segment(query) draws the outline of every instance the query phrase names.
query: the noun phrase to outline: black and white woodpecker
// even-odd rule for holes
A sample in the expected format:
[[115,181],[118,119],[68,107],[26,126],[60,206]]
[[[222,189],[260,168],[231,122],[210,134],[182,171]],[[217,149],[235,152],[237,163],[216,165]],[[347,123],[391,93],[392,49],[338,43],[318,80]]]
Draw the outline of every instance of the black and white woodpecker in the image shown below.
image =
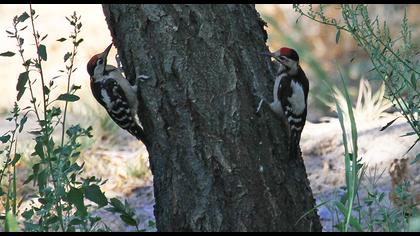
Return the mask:
[[273,90],[273,102],[269,103],[262,99],[259,104],[257,111],[258,113],[264,101],[266,102],[274,113],[287,125],[290,142],[290,157],[296,157],[299,155],[298,151],[300,150],[299,145],[302,131],[306,122],[307,108],[307,100],[309,89],[309,82],[304,72],[299,64],[299,57],[297,53],[294,49],[283,47],[277,51],[270,53],[262,53],[268,56],[273,57],[276,61],[278,65],[278,69],[276,72],[276,78]]
[[[109,115],[116,124],[127,131],[138,139],[144,142],[145,138],[143,127],[139,120],[138,116],[137,81],[135,85],[131,85],[123,74],[118,61],[118,68],[107,64],[107,57],[113,45],[112,43],[101,53],[93,56],[89,61],[87,65],[87,70],[90,76],[90,84],[92,93],[96,100],[105,108]],[[143,75],[137,77],[138,80],[146,80],[150,77]]]

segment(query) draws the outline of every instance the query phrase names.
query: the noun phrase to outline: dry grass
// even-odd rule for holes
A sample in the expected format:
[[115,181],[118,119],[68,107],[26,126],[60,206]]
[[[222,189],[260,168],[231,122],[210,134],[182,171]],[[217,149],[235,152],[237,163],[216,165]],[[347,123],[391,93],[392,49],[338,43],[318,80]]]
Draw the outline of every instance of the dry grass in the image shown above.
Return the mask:
[[[379,119],[385,117],[391,117],[392,115],[385,112],[389,109],[394,105],[388,100],[384,98],[385,90],[385,86],[381,85],[377,91],[373,91],[369,81],[362,78],[359,84],[359,90],[356,104],[353,108],[354,115],[357,125],[366,127],[370,126],[374,123]],[[344,96],[340,90],[336,87],[334,87],[334,93],[333,95],[337,100],[340,107],[346,107],[346,101]],[[333,112],[336,108],[334,103],[327,103],[327,104]],[[345,115],[345,123],[348,128],[350,126],[350,122],[347,115]],[[345,110],[343,113],[347,113]]]

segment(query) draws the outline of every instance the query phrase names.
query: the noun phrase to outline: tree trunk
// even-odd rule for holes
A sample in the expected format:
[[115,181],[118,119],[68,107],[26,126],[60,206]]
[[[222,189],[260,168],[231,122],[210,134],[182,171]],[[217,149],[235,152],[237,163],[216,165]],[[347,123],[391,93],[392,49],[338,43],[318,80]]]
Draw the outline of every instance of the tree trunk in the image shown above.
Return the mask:
[[262,94],[271,100],[273,81],[270,59],[258,53],[267,51],[264,25],[253,5],[104,5],[103,10],[128,78],[134,78],[136,72],[149,75],[152,79],[141,84],[138,95],[140,100],[139,115],[146,132],[151,169],[154,177],[155,214],[158,231],[321,231],[321,226],[316,212],[309,214],[298,222],[299,218],[314,207],[314,201],[302,160],[289,160],[285,130],[272,113],[265,109],[261,116],[255,116],[255,110]]

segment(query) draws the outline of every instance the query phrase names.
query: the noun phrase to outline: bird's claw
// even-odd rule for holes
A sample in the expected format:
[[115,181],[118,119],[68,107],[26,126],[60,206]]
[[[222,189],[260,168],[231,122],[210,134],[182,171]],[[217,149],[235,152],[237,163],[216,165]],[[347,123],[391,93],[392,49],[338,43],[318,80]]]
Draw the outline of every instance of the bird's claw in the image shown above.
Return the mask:
[[116,63],[117,61],[117,66],[120,71],[123,71],[122,64],[118,53],[117,55],[116,53],[115,57]]
[[263,103],[264,103],[264,99],[261,99],[258,106],[256,111],[255,114],[259,114],[260,111]]
[[137,80],[140,80],[138,81],[143,82],[148,80],[152,77],[145,75],[139,75],[138,77],[137,75]]
[[140,68],[136,66],[135,69],[136,77],[137,81],[142,82],[146,81],[150,79],[151,79],[151,77],[147,75],[141,74],[140,72]]

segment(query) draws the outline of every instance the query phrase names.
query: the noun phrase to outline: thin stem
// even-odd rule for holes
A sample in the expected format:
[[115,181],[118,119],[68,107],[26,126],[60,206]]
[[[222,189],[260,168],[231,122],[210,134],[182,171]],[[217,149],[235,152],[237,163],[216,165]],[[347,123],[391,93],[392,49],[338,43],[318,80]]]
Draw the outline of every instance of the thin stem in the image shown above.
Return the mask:
[[[395,99],[398,106],[401,110],[401,112],[416,134],[420,137],[420,130],[416,127],[414,123],[416,120],[413,113],[408,112],[403,108],[408,108],[406,101],[397,92],[393,91],[393,86],[384,75],[385,72],[380,70],[380,66],[384,66],[388,65],[394,71],[407,83],[410,84],[407,78],[395,64],[395,63],[400,62],[409,70],[419,75],[420,73],[404,60],[389,46],[376,35],[371,25],[378,22],[377,18],[371,23],[367,14],[366,6],[361,6],[357,5],[355,8],[347,4],[341,4],[342,16],[345,22],[346,26],[339,26],[336,22],[328,21],[325,19],[317,19],[317,14],[306,14],[299,6],[295,6],[295,10],[302,15],[321,24],[333,26],[340,30],[348,31],[369,56],[381,78],[388,90]],[[383,51],[387,50],[393,55],[394,61],[389,60],[387,57],[379,58],[375,58],[374,52],[380,49],[380,45],[384,47]],[[363,19],[363,23],[361,26],[357,17],[359,14]],[[379,45],[372,45],[373,41],[377,41]],[[363,32],[368,32],[368,34],[363,34]],[[311,8],[309,11],[313,12]],[[368,40],[369,38],[373,40]]]
[[[73,43],[73,50],[70,63],[70,66],[68,70],[67,85],[67,93],[71,92],[70,91],[70,84],[72,72],[73,72],[74,60],[76,53],[77,47],[75,43],[77,42],[77,29],[75,29],[75,33]],[[65,134],[65,126],[67,110],[68,105],[68,101],[65,101],[65,105],[63,119],[62,125],[63,127],[62,132],[61,143],[61,147],[63,147]]]
[[[379,72],[379,76],[380,75],[382,80],[387,88],[396,99],[395,100],[397,104],[400,108],[402,112],[401,112],[404,117],[405,117],[407,121],[415,132],[420,138],[420,132],[407,114],[407,112],[405,112],[401,103],[401,102],[406,106],[404,99],[398,94],[393,92],[392,87],[388,82],[386,78],[384,77],[382,73]],[[377,68],[378,65],[372,60],[371,60],[375,68]]]
[[[13,206],[12,210],[14,215],[16,216],[17,208],[17,200],[16,183],[16,165],[13,165],[13,180],[12,185],[13,183],[12,190],[13,202]],[[16,144],[15,142],[15,146],[16,148]]]
[[[43,102],[44,114],[44,136],[46,144],[47,154],[47,159],[50,170],[51,175],[53,182],[54,187],[57,192],[58,187],[56,181],[54,177],[54,170],[52,165],[51,156],[51,152],[49,143],[50,133],[48,129],[47,112],[47,105],[45,87],[45,80],[43,74],[42,65],[42,61],[39,50],[39,39],[36,32],[34,24],[33,12],[31,3],[30,5],[29,3],[30,11],[30,15],[33,33],[37,50],[37,55],[38,61],[37,63],[39,64],[38,71],[40,75],[41,79],[42,89]],[[61,228],[63,232],[65,230],[63,221],[62,212],[61,200],[59,198],[56,203],[57,211]]]
[[[39,74],[40,74],[43,94],[43,98],[44,118],[44,122],[47,117],[47,108],[45,90],[45,80],[43,75],[42,64],[42,60],[40,56],[39,49],[39,43],[37,35],[35,30],[33,14],[32,6],[30,3],[30,15],[32,27],[33,35],[34,35],[35,43],[37,50],[37,62],[39,65],[38,70]],[[47,124],[45,121],[45,131],[47,131]]]
[[[19,50],[18,50],[21,57],[22,61],[25,66],[25,70],[29,75],[29,64],[25,64],[26,61],[23,54],[23,50],[22,45],[19,41],[20,37],[17,35],[18,31],[18,30],[15,23],[14,26],[14,28],[17,42],[18,44]],[[36,102],[35,97],[33,92],[31,80],[29,78],[28,82],[30,91],[31,98],[31,102],[32,102],[34,107],[34,111],[36,115],[38,122],[40,122],[40,118],[36,104]]]
[[0,176],[0,182],[1,184],[6,168],[7,168],[11,158],[10,159],[10,154],[12,150],[13,144],[15,139],[15,135],[18,128],[17,121],[17,117],[15,117],[15,128],[12,132],[11,130],[12,135],[10,143],[10,146],[8,151],[7,158],[5,164],[5,165],[2,170]]

